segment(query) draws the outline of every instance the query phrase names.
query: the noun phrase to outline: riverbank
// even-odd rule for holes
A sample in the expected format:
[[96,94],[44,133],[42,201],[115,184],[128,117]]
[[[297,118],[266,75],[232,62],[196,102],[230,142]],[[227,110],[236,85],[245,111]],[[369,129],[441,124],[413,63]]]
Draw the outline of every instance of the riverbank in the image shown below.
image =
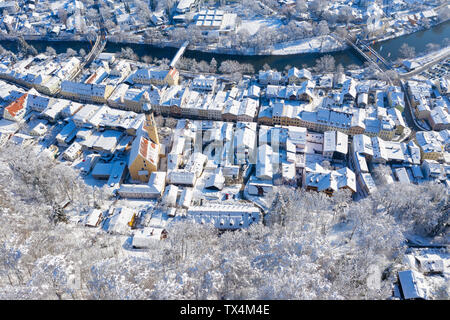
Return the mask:
[[391,40],[409,35],[419,32],[429,30],[440,25],[447,23],[450,21],[450,19],[446,19],[448,20],[437,22],[439,23],[435,23],[428,28],[422,27],[418,27],[407,30],[408,29],[403,29],[402,31],[398,31],[392,34],[381,37],[368,39],[369,42],[373,42],[378,43],[386,41]]
[[445,59],[448,59],[450,56],[450,47],[446,47],[441,49],[409,60],[416,63],[421,66],[412,71],[408,72],[400,73],[400,78],[405,79],[409,78],[415,75],[419,74],[425,70]]
[[[188,58],[210,62],[213,57],[219,64],[227,60],[235,60],[241,63],[248,63],[252,65],[255,70],[260,70],[265,63],[278,70],[283,70],[287,65],[310,68],[315,65],[317,59],[325,55],[331,55],[335,60],[336,64],[341,64],[345,67],[351,65],[362,65],[364,62],[350,48],[329,52],[319,52],[295,54],[273,55],[240,55],[225,53],[211,53],[194,50],[190,47],[183,55]],[[445,47],[444,38],[450,38],[450,21],[437,25],[430,29],[417,32],[397,38],[377,43],[372,47],[384,57],[392,61],[400,58],[399,51],[402,44],[406,43],[410,46],[415,48],[418,54],[423,51],[428,43],[435,43]],[[120,53],[123,48],[127,47],[131,47],[138,57],[149,56],[160,59],[165,58],[171,60],[177,51],[177,47],[163,46],[159,47],[152,45],[141,43],[124,42],[118,43],[112,42],[108,42],[105,48],[105,52]],[[57,53],[62,53],[71,48],[77,51],[83,49],[87,52],[89,52],[93,44],[85,40],[70,41],[66,39],[62,40],[58,40],[41,37],[42,41],[34,37],[28,40],[39,52],[44,52],[48,46],[53,47]],[[17,53],[17,44],[14,36],[7,39],[4,38],[0,43],[6,49]]]
[[[238,49],[234,48],[218,47],[214,44],[204,45],[196,45],[190,44],[190,50],[206,53],[223,54],[241,56],[263,56],[276,55],[278,56],[303,54],[320,53],[324,54],[347,50],[349,48],[346,44],[342,44],[337,41],[330,35],[319,36],[277,43],[267,48],[257,50],[254,48],[247,47]],[[402,19],[387,19],[384,24],[388,26],[382,36],[374,37],[366,39],[374,44],[396,39],[413,34],[417,32],[421,32],[432,29],[440,25],[447,23],[450,19],[432,22],[428,27],[419,23],[415,24],[405,25],[402,30],[395,30],[390,27],[391,23],[394,24]],[[148,43],[142,40],[135,41],[127,41],[127,43],[142,44],[149,44],[158,47],[179,47],[181,43],[168,41],[157,43]],[[123,42],[110,39],[108,41],[124,44]],[[358,33],[362,30],[358,27]]]
[[[235,48],[218,47],[214,45],[200,46],[196,46],[190,43],[190,50],[210,54],[218,54],[236,56],[282,56],[318,53],[325,54],[348,50],[348,46],[337,41],[331,35],[323,35],[315,37],[296,40],[276,44],[268,48],[257,51],[253,48],[243,48],[239,50]],[[140,45],[149,46],[157,48],[178,48],[181,43],[172,41],[166,41],[155,43],[144,41],[142,36],[136,35],[135,40],[128,38],[127,41],[117,41],[115,35],[109,35],[107,38],[108,42],[125,46]],[[427,29],[423,27],[417,27],[400,31],[387,35],[381,37],[368,39],[371,43],[376,44],[401,38],[416,33],[434,29],[440,25],[448,24],[449,20],[436,22]],[[44,36],[38,34],[34,35],[22,35],[26,41],[72,42],[84,42],[89,43],[93,41],[87,36],[74,35],[68,36]],[[14,41],[17,35],[0,34],[0,41]]]

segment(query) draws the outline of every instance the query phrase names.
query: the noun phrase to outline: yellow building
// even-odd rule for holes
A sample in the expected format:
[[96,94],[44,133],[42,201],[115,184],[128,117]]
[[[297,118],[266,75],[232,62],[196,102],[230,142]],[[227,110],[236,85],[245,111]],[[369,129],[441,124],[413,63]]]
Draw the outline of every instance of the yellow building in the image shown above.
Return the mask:
[[393,139],[395,132],[394,130],[380,130],[379,137],[386,141],[391,141]]
[[114,86],[108,85],[100,85],[85,83],[80,83],[69,81],[63,81],[61,84],[61,90],[60,94],[64,97],[69,98],[86,101],[90,101],[98,103],[105,103],[114,90]]
[[36,83],[35,86],[36,90],[44,94],[49,95],[54,95],[59,90],[61,85],[61,81],[58,77],[54,76],[53,76],[41,84],[37,85]]
[[168,72],[164,80],[169,86],[178,85],[179,83],[179,71],[175,68],[171,68]]
[[439,133],[434,131],[420,131],[416,133],[414,141],[420,148],[421,160],[439,160],[443,156],[444,148],[439,140]]
[[134,83],[149,85],[151,84],[159,86],[170,85],[168,86],[179,85],[179,71],[175,68],[170,68],[169,70],[165,70],[157,68],[153,68],[149,69],[138,69],[133,75],[133,79]]
[[137,181],[148,182],[151,173],[158,170],[158,166],[160,149],[159,138],[156,124],[151,107],[146,103],[143,108],[145,113],[146,118],[141,131],[135,139],[132,145],[128,165],[129,171],[132,179]]

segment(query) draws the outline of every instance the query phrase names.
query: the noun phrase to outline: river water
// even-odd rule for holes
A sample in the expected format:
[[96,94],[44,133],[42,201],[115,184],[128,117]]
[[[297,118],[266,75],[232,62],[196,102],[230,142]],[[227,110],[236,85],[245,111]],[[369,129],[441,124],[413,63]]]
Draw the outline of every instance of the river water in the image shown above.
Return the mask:
[[[290,55],[258,56],[251,56],[220,54],[199,52],[199,51],[186,50],[184,56],[190,58],[194,58],[199,61],[204,60],[208,62],[214,57],[219,64],[225,60],[236,60],[242,63],[251,63],[257,71],[266,63],[278,70],[282,70],[288,65],[300,67],[304,66],[311,67],[315,65],[315,61],[322,56],[328,54],[334,57],[337,64],[341,63],[344,67],[353,64],[361,65],[364,62],[350,49],[346,50],[329,53],[311,53]],[[443,46],[445,38],[450,38],[450,21],[444,23],[427,30],[417,32],[397,38],[378,43],[373,46],[385,59],[389,56],[388,60],[396,60],[399,56],[398,52],[401,45],[405,43],[415,48],[417,54],[424,53],[427,43],[435,43]],[[121,44],[108,42],[104,52],[120,52],[121,48],[127,47],[131,47],[139,57],[146,55],[159,58],[167,58],[170,60],[177,53],[177,48],[166,47],[160,48],[145,44]],[[50,41],[34,40],[28,42],[36,48],[38,52],[44,52],[47,46],[53,47],[57,53],[65,52],[68,47],[78,51],[83,48],[88,52],[92,46],[89,42],[77,41]],[[0,41],[0,44],[7,49],[17,53],[17,44],[13,41]]]

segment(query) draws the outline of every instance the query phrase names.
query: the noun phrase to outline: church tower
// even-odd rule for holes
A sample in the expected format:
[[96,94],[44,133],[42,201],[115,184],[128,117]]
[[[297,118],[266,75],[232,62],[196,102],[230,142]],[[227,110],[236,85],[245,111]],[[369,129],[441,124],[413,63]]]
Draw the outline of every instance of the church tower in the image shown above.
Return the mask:
[[148,134],[148,136],[152,142],[153,142],[159,145],[160,144],[159,139],[157,126],[154,118],[153,111],[150,105],[146,103],[143,105],[143,109],[145,116],[145,122],[143,128]]

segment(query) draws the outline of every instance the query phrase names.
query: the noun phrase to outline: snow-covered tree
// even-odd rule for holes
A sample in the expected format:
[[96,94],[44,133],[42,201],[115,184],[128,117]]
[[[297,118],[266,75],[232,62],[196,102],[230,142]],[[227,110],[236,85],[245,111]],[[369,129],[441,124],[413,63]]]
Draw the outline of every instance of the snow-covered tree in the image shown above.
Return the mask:
[[406,43],[405,43],[400,47],[399,52],[400,56],[407,59],[414,58],[416,54],[415,48],[410,46]]
[[316,63],[314,69],[318,72],[334,72],[335,70],[335,59],[330,55],[325,55],[316,60]]
[[46,55],[52,57],[57,55],[55,54],[57,54],[55,49],[51,47],[47,47],[45,53]]
[[67,48],[66,52],[67,56],[72,57],[72,56],[76,56],[77,52],[73,49],[71,48]]
[[212,58],[210,62],[210,66],[209,70],[211,70],[208,72],[215,73],[217,72],[218,64],[216,60],[217,59]]
[[[5,145],[0,154],[0,299],[385,299],[390,296],[394,265],[402,260],[405,236],[412,233],[433,236],[444,235],[449,223],[448,196],[440,184],[412,185],[380,185],[377,191],[365,199],[353,201],[349,191],[340,190],[329,196],[324,193],[281,187],[265,198],[270,207],[263,223],[256,224],[247,229],[220,233],[211,225],[195,224],[188,219],[176,220],[167,226],[168,238],[154,243],[147,251],[135,255],[126,248],[123,238],[107,234],[103,230],[86,228],[80,225],[61,222],[56,224],[49,222],[49,214],[63,199],[69,199],[74,209],[100,205],[105,196],[102,190],[87,187],[72,168],[35,153],[32,147]],[[445,296],[442,288],[436,288],[436,296]]]

